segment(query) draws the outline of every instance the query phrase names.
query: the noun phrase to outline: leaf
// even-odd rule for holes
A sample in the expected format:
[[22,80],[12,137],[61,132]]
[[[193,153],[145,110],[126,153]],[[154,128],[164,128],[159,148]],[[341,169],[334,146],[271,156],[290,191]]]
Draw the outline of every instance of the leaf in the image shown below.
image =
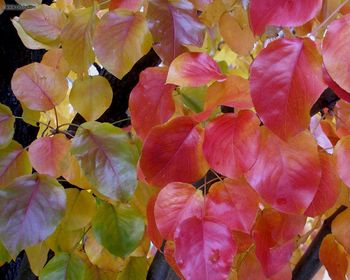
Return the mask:
[[323,148],[327,153],[332,154],[333,152],[333,145],[331,141],[328,137],[328,136],[323,129],[321,121],[322,122],[323,121],[321,116],[317,114],[311,117],[310,127],[310,131],[313,135],[319,146]]
[[109,252],[116,256],[124,257],[131,253],[138,246],[142,239],[144,232],[144,222],[142,217],[135,209],[128,205],[122,204],[115,206],[100,200],[97,204],[97,212],[95,217],[92,222],[94,234],[99,243],[103,245]]
[[61,36],[63,53],[65,58],[69,64],[72,70],[78,73],[87,73],[89,66],[95,61],[95,56],[92,47],[92,37],[94,29],[95,21],[94,11],[92,7],[86,8],[73,10],[69,13],[68,17],[68,21],[65,27],[62,32]]
[[64,134],[57,134],[53,136],[46,136],[38,139],[31,143],[28,150],[29,154],[29,158],[31,163],[33,167],[38,172],[42,174],[46,174],[56,178],[61,176],[66,168],[68,167],[67,160],[71,144]]
[[33,126],[38,126],[38,122],[40,121],[41,116],[41,112],[39,111],[35,111],[28,108],[22,104],[21,105],[23,111],[22,116],[23,121],[27,123],[32,125]]
[[27,151],[19,144],[15,141],[13,139],[6,148],[1,150],[0,157],[0,188],[4,187],[8,185],[15,179],[23,175],[32,174],[32,167],[31,167]]
[[6,4],[4,0],[0,0],[0,15],[3,13],[6,8]]
[[4,148],[10,143],[12,138],[14,134],[14,128],[15,118],[12,114],[12,112],[9,107],[5,105],[0,103],[0,149]]
[[266,278],[263,273],[261,265],[255,254],[253,252],[249,251],[244,256],[243,260],[240,262],[238,270],[238,279],[240,280],[249,279],[251,276],[253,279],[260,280],[266,280]]
[[17,3],[22,6],[36,6],[40,5],[42,1],[40,0],[16,0]]
[[134,11],[139,11],[141,6],[143,3],[143,1],[141,0],[111,0],[110,4],[109,5],[109,10],[113,10],[123,8],[128,9]]
[[182,182],[189,183],[194,182],[204,176],[208,169],[208,166],[204,158],[202,151],[202,136],[203,130],[196,125],[198,124],[189,117],[178,117],[163,125],[154,127],[150,132],[144,143],[140,159],[140,166],[147,182],[156,186],[164,186],[171,182]]
[[183,101],[183,104],[191,110],[196,113],[199,113],[203,111],[204,104],[204,100],[207,90],[207,86],[204,86],[200,87],[184,87],[180,89],[180,93]]
[[63,50],[60,48],[55,48],[48,50],[43,56],[41,63],[54,68],[59,71],[65,76],[69,75],[70,70],[70,66],[66,60],[63,55]]
[[10,262],[11,260],[12,259],[7,250],[4,246],[2,242],[0,240],[0,261],[3,262]]
[[204,38],[204,25],[199,21],[192,3],[187,0],[166,1],[158,0],[150,0],[148,3],[147,19],[155,42],[154,49],[161,58],[165,65],[169,65],[177,56],[186,51],[185,45],[192,45],[200,47],[202,46]]
[[149,199],[147,207],[147,233],[151,241],[156,248],[159,249],[161,248],[163,242],[163,238],[159,231],[159,230],[156,224],[154,211],[156,199],[157,199],[157,195],[154,195]]
[[44,242],[41,242],[33,246],[26,248],[25,252],[26,252],[30,266],[31,271],[36,275],[38,276],[40,272],[41,272],[47,261],[48,257],[49,249],[45,244]]
[[345,136],[340,139],[335,147],[335,154],[337,167],[337,171],[342,181],[350,188],[350,175],[348,171],[349,166],[350,162],[349,154],[350,152],[350,136]]
[[317,191],[313,200],[305,212],[305,215],[312,217],[318,216],[324,212],[332,207],[336,202],[340,193],[341,182],[337,173],[336,164],[335,158],[330,155],[324,153],[320,153],[320,161],[322,172],[320,183]]
[[343,100],[339,100],[336,104],[334,109],[335,113],[336,125],[336,134],[340,137],[346,136],[350,134],[350,103],[347,102]]
[[129,279],[138,280],[142,280],[146,279],[147,274],[148,270],[148,266],[147,258],[145,257],[131,257],[126,265],[126,266],[118,275],[116,279],[119,280],[131,280]]
[[339,19],[334,21],[328,26],[326,34],[322,45],[322,49],[323,61],[326,69],[328,73],[337,85],[347,92],[350,92],[350,82],[348,81],[349,65],[348,60],[349,54],[345,50],[346,46],[348,46],[350,33],[348,28],[350,24],[350,15],[345,15]]
[[299,134],[287,142],[281,140],[265,128],[262,128],[262,136],[260,150],[258,158],[254,165],[247,173],[246,178],[249,183],[260,195],[266,202],[279,211],[287,213],[302,214],[309,206],[313,200],[318,190],[321,177],[321,167],[316,142],[309,132],[304,132]]
[[84,117],[84,119],[88,121],[92,121],[98,119],[111,105],[113,96],[113,92],[111,87],[107,79],[101,76],[93,76],[87,78],[83,80],[78,79],[74,81],[73,86],[71,90],[69,98],[70,102],[75,110]]
[[230,271],[234,256],[236,252],[236,245],[228,228],[223,224],[215,220],[205,218],[191,217],[182,222],[175,232],[175,245],[176,249],[175,254],[176,261],[181,272],[186,279],[210,279],[214,280],[219,279],[227,279]]
[[262,266],[265,276],[270,277],[283,269],[283,268],[288,262],[291,257],[296,245],[295,237],[303,231],[304,225],[306,220],[304,216],[300,215],[290,215],[278,212],[271,208],[267,209],[264,209],[260,215],[259,215],[252,232],[256,247],[256,255]]
[[72,154],[76,156],[86,176],[99,192],[113,200],[127,200],[133,193],[136,187],[136,168],[137,154],[136,147],[129,142],[128,135],[119,128],[107,123],[88,122],[82,124],[72,142]]
[[69,159],[69,167],[67,167],[64,171],[62,175],[69,183],[83,189],[90,189],[94,188],[92,186],[86,177],[75,156],[70,156]]
[[35,40],[44,44],[55,46],[59,46],[61,32],[63,28],[66,23],[66,18],[64,14],[61,10],[43,4],[33,9],[27,9],[20,15],[19,20],[20,25],[22,26],[25,32],[29,35]]
[[263,34],[267,25],[286,26],[300,26],[314,18],[322,6],[322,0],[311,0],[307,1],[299,0],[288,1],[272,0],[263,1],[259,0],[251,0],[249,6],[249,14],[251,26],[255,34],[258,35]]
[[346,279],[346,275],[348,266],[347,255],[344,249],[337,242],[332,234],[328,234],[322,241],[320,248],[319,256],[322,263],[326,268],[328,273],[332,280],[339,280]]
[[324,81],[327,85],[330,88],[335,92],[337,96],[343,99],[348,102],[350,102],[350,93],[341,88],[330,76],[324,66],[323,69],[323,77]]
[[129,107],[132,125],[139,136],[144,140],[148,133],[154,126],[165,123],[173,114],[175,110],[175,105],[172,97],[172,93],[175,89],[175,86],[170,84],[166,84],[166,80],[168,68],[152,67],[141,72],[139,82],[131,91],[129,101]]
[[279,39],[272,42],[264,49],[258,55],[251,66],[250,85],[253,103],[259,116],[267,127],[284,140],[290,138],[308,127],[310,120],[310,109],[320,96],[326,87],[322,79],[321,56],[318,54],[315,43],[309,39],[297,39]]
[[176,228],[185,220],[188,218],[195,217],[201,218],[203,214],[204,204],[204,200],[201,191],[197,191],[191,184],[179,183],[174,182],[169,184],[161,190],[157,197],[154,209],[154,214],[157,227],[164,238],[168,240],[173,240]]
[[134,12],[124,9],[116,9],[105,14],[97,25],[94,37],[94,49],[97,57],[103,66],[110,72],[119,79],[122,79],[131,69],[136,62],[152,48],[152,36],[147,26],[146,19],[141,12]]
[[62,222],[64,225],[65,230],[75,230],[80,229],[88,225],[91,221],[95,214],[96,210],[96,203],[95,199],[89,192],[85,191],[80,191],[75,188],[65,189],[67,198],[67,205],[65,214],[64,218]]
[[236,230],[248,233],[249,234],[255,220],[259,207],[259,197],[255,191],[251,188],[243,178],[232,180],[227,178],[224,181],[215,183],[210,187],[208,195],[207,195],[205,207],[207,216],[218,219],[223,223],[227,225],[230,230]]
[[225,77],[221,72],[217,64],[208,54],[204,53],[187,52],[180,55],[174,59],[170,65],[168,74],[167,79],[167,83],[175,84],[180,86],[189,87],[198,87],[206,84],[212,81],[217,80],[224,79]]
[[345,249],[349,254],[350,251],[350,240],[349,238],[350,226],[348,222],[350,218],[350,209],[348,208],[337,216],[332,223],[332,233],[336,239]]
[[48,111],[61,103],[65,98],[68,88],[67,82],[64,76],[59,72],[53,68],[45,65],[34,62],[30,64],[17,69],[12,78],[11,87],[17,99],[30,109],[40,111]]
[[59,253],[54,256],[47,264],[42,271],[39,276],[39,280],[84,280],[87,274],[88,270],[87,265],[81,258],[74,254],[63,253]]
[[257,159],[260,145],[260,141],[259,120],[252,111],[241,111],[237,114],[227,113],[220,116],[206,126],[203,147],[204,154],[208,162],[213,169],[221,174],[231,178],[236,178],[249,170],[253,165]]
[[66,197],[62,186],[55,180],[46,175],[36,174],[19,177],[8,186],[0,190],[0,238],[13,258],[23,249],[46,239],[56,228],[63,216],[66,204]]

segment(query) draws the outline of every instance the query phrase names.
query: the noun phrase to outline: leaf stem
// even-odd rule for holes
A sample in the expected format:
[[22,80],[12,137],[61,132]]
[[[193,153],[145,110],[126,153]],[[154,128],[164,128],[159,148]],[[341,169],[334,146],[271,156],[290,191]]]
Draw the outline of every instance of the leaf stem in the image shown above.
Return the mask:
[[116,121],[110,124],[112,124],[112,125],[123,122],[124,121],[130,120],[130,117]]

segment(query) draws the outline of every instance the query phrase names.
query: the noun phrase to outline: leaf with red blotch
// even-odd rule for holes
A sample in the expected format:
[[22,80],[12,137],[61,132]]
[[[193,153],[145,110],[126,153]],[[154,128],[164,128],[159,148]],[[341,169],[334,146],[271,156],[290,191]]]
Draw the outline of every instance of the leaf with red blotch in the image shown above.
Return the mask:
[[349,70],[350,68],[349,60],[350,58],[349,53],[347,49],[350,43],[350,32],[349,28],[350,22],[350,15],[345,15],[339,19],[334,21],[328,26],[327,30],[322,46],[322,52],[324,64],[327,71],[330,76],[334,81],[340,87],[347,92],[350,92]]
[[47,111],[52,109],[63,101],[66,96],[68,88],[67,80],[62,73],[52,67],[41,64],[35,62],[17,69],[12,78],[11,87],[16,98],[31,110],[42,111]]
[[350,210],[349,208],[344,211],[338,215],[332,223],[332,233],[335,237],[338,242],[342,244],[348,253],[350,253],[350,241],[349,237],[350,231],[350,225],[348,221],[349,221],[350,217]]
[[229,75],[225,81],[218,81],[212,84],[208,89],[205,97],[204,110],[213,110],[216,106],[223,105],[233,107],[239,109],[248,109],[253,107],[249,87],[249,81],[241,77],[233,75]]
[[320,96],[326,87],[323,81],[322,74],[322,59],[317,50],[315,43],[309,39],[279,39],[274,41],[261,51],[251,66],[250,84],[252,99],[258,114],[265,125],[281,138],[285,140],[308,128],[310,120],[310,109]]
[[204,41],[205,27],[199,20],[193,5],[190,1],[186,0],[165,1],[163,0],[150,0],[148,3],[147,17],[150,29],[155,43],[153,47],[157,54],[161,57],[164,64],[168,65],[180,54],[187,51],[186,45],[192,45],[201,47]]
[[320,183],[317,191],[315,196],[313,200],[307,209],[304,214],[308,216],[313,217],[320,215],[335,204],[340,193],[340,186],[341,182],[337,174],[335,158],[332,156],[324,153],[320,153],[320,160],[322,172]]
[[142,0],[111,0],[110,4],[109,5],[109,10],[112,10],[122,8],[128,9],[134,11],[139,11],[141,6],[143,2]]
[[257,158],[260,145],[260,133],[259,126],[260,122],[253,111],[239,111],[239,113],[226,113],[217,118],[206,126],[203,147],[204,154],[211,168],[223,175],[230,178],[234,178],[241,175],[252,167]]
[[64,215],[66,203],[66,195],[62,186],[54,179],[46,175],[36,174],[22,176],[18,178],[5,188],[0,189],[0,239],[8,250],[12,257],[15,257],[22,249],[26,248],[46,239],[56,228]]
[[290,215],[279,212],[271,208],[262,211],[257,220],[254,228],[252,232],[256,247],[256,255],[260,262],[265,275],[269,277],[279,272],[289,261],[296,246],[295,237],[303,231],[304,226],[306,219],[303,215]]
[[350,161],[350,135],[347,136],[343,137],[338,141],[338,142],[335,147],[335,153],[337,169],[339,176],[344,183],[350,188],[350,175],[349,171]]
[[316,16],[318,12],[322,6],[322,0],[310,0],[306,1],[302,0],[283,1],[279,0],[267,0],[263,1],[259,0],[251,0],[249,6],[249,13],[250,23],[253,30],[256,35],[263,34],[267,25],[286,26],[300,26],[307,22]]
[[259,208],[259,196],[248,184],[244,178],[239,178],[237,179],[225,179],[224,181],[215,183],[210,187],[209,192],[206,198],[206,203],[205,207],[206,211],[206,216],[216,218],[227,225],[230,230],[236,230],[249,233],[254,222]]
[[341,280],[346,279],[346,275],[348,267],[347,254],[343,247],[337,242],[335,238],[332,234],[328,234],[322,241],[320,248],[319,257],[322,263],[326,268],[328,273],[333,280]]
[[14,128],[15,118],[12,113],[12,112],[9,107],[5,105],[0,103],[0,149],[4,148],[10,143],[12,138],[14,134]]
[[154,126],[165,123],[173,114],[175,111],[175,104],[172,96],[175,86],[170,84],[165,84],[167,76],[168,70],[167,68],[151,67],[140,73],[140,78],[138,83],[131,92],[129,100],[129,108],[131,116],[131,122],[137,134],[143,139],[145,139],[148,133]]
[[67,157],[69,156],[70,146],[70,142],[65,135],[61,134],[57,134],[53,136],[46,136],[38,139],[31,143],[28,150],[29,154],[29,158],[32,165],[34,169],[38,172],[42,174],[46,174],[56,178],[61,176],[69,165],[69,162],[67,162]]
[[175,233],[175,258],[181,272],[186,279],[221,280],[227,279],[232,265],[233,259],[237,249],[230,230],[228,229],[226,225],[216,220],[205,217],[206,218],[191,217],[182,222],[177,229]]
[[330,76],[325,67],[324,66],[322,67],[323,71],[323,78],[325,82],[328,86],[330,88],[335,92],[337,96],[343,99],[348,102],[350,102],[350,93],[341,88]]
[[186,219],[192,217],[196,217],[201,218],[203,214],[204,202],[202,192],[189,184],[183,183],[178,183],[171,183],[162,189],[158,195],[155,205],[154,212],[156,223],[159,230],[163,237],[168,240],[173,240],[176,228]]
[[191,183],[196,181],[205,175],[208,169],[208,165],[205,159],[202,151],[203,133],[203,129],[198,126],[196,122],[189,117],[183,116],[174,119],[163,125],[157,126],[152,129],[145,140],[141,154],[140,161],[140,165],[146,181],[153,185],[162,187],[171,182],[180,182]]
[[155,204],[157,196],[156,194],[149,199],[147,206],[147,232],[150,239],[155,246],[159,249],[160,249],[162,245],[163,239],[160,233],[156,224],[154,212]]
[[206,53],[188,52],[180,55],[173,60],[169,68],[167,79],[167,83],[175,84],[180,86],[187,87],[197,87],[205,85],[210,82],[216,80],[221,80],[225,79],[225,75],[222,74],[217,63]]
[[316,142],[311,134],[305,131],[290,139],[286,143],[262,126],[261,133],[262,137],[258,159],[251,169],[247,172],[246,177],[249,183],[260,195],[266,202],[279,211],[288,213],[301,214],[308,208],[314,198],[319,187],[321,176],[321,169],[318,151]]

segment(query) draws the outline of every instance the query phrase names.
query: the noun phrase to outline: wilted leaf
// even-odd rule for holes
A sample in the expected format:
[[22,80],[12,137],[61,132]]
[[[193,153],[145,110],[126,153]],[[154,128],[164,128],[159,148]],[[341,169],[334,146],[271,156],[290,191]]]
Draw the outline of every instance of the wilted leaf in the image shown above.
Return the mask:
[[148,133],[156,125],[165,123],[173,114],[175,110],[175,105],[172,96],[175,86],[169,84],[165,84],[168,71],[167,68],[154,67],[152,68],[148,68],[140,73],[140,79],[138,83],[131,92],[129,100],[129,108],[131,116],[131,120],[133,127],[139,136],[144,140]]
[[62,186],[55,180],[45,175],[34,174],[20,177],[14,181],[8,186],[0,190],[0,237],[6,247],[9,251],[12,257],[15,257],[20,250],[44,240],[54,231],[62,218],[64,213],[66,202],[66,197]]
[[101,76],[93,76],[87,78],[83,80],[78,79],[74,81],[73,86],[71,90],[69,98],[70,102],[76,111],[83,116],[86,121],[92,121],[98,119],[110,106],[112,102],[113,94],[112,89],[107,79]]
[[14,134],[14,127],[15,119],[9,107],[0,103],[0,149],[4,148],[10,143],[12,138]]
[[47,261],[49,249],[45,244],[44,242],[41,242],[33,246],[29,247],[25,249],[28,259],[30,266],[31,271],[36,275],[39,275]]
[[313,104],[315,103],[326,87],[322,78],[322,60],[317,51],[315,43],[309,39],[279,39],[272,42],[264,49],[258,55],[251,66],[250,86],[253,103],[258,114],[265,125],[281,138],[285,140],[306,129],[310,121],[310,110]]
[[203,130],[197,126],[197,123],[188,117],[178,117],[163,125],[154,127],[150,132],[144,143],[140,159],[140,166],[148,183],[158,186],[164,186],[171,182],[194,182],[204,176],[208,169],[208,166],[204,158],[202,151],[202,134]]
[[24,105],[30,109],[40,111],[48,111],[61,103],[65,98],[68,88],[67,82],[63,74],[51,67],[34,62],[34,63],[18,68],[13,75],[11,83],[11,87],[15,95],[19,101],[23,102]]
[[143,237],[144,231],[144,222],[142,216],[133,208],[129,205],[123,204],[119,204],[118,206],[114,206],[101,200],[97,204],[97,212],[95,217],[92,222],[94,234],[99,243],[103,245],[109,252],[116,256],[124,257],[131,253],[140,243]]
[[152,36],[147,26],[146,19],[142,13],[138,12],[134,12],[124,9],[116,9],[118,10],[111,11],[104,15],[101,20],[97,25],[94,37],[94,49],[97,57],[101,63],[107,70],[120,79],[131,70],[132,66],[144,55],[149,51],[152,46]]
[[86,176],[98,191],[104,195],[114,200],[127,200],[133,193],[136,187],[136,168],[137,154],[136,147],[129,142],[128,135],[119,128],[107,123],[89,122],[82,124],[72,142],[72,154],[76,156]]
[[146,279],[147,274],[149,265],[148,266],[147,258],[145,257],[131,257],[128,261],[124,269],[118,275],[116,279],[119,280],[142,280]]

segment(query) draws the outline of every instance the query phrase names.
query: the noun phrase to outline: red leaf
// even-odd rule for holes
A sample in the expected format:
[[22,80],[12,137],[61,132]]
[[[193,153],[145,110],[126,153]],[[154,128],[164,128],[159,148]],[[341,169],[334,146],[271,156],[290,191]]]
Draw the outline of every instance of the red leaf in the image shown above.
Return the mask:
[[266,25],[289,26],[300,26],[312,19],[318,12],[322,6],[322,0],[310,0],[306,1],[302,0],[263,0],[251,0],[249,8],[249,14],[251,26],[255,34],[258,35],[264,33]]
[[350,93],[341,88],[336,82],[332,79],[327,71],[324,66],[322,67],[323,73],[323,78],[326,84],[335,92],[337,96],[343,99],[348,102],[350,102]]
[[175,230],[181,222],[188,218],[193,217],[201,218],[203,214],[204,200],[201,191],[197,191],[192,185],[183,183],[170,183],[164,188],[159,193],[155,204],[154,213],[157,226],[163,237],[168,240],[173,240]]
[[296,235],[302,232],[306,220],[304,216],[283,214],[271,208],[269,209],[265,209],[259,216],[257,220],[253,231],[253,235],[256,245],[256,255],[260,262],[266,276],[269,277],[279,272],[288,262],[295,248],[296,244],[294,239]]
[[164,186],[171,182],[185,182],[192,183],[204,176],[208,169],[207,163],[202,152],[202,138],[203,130],[196,125],[198,124],[189,117],[178,117],[163,125],[154,127],[150,132],[144,143],[140,159],[140,166],[147,182],[153,185],[160,186]]
[[249,253],[245,254],[243,259],[240,264],[238,268],[238,279],[241,280],[249,279],[260,280],[266,280],[267,278],[265,277],[260,263],[256,256],[253,252],[247,252]]
[[236,180],[226,179],[222,182],[215,183],[210,188],[206,201],[206,206],[207,216],[219,219],[219,220],[227,225],[230,230],[237,230],[249,233],[255,220],[258,209],[259,202],[259,198],[257,194],[247,183],[245,179],[241,178]]
[[337,169],[339,176],[344,183],[350,188],[350,174],[349,170],[350,162],[350,136],[348,136],[341,138],[338,142],[335,148],[335,153],[336,159]]
[[334,82],[347,92],[350,92],[349,70],[350,68],[349,60],[350,58],[348,50],[348,47],[350,43],[350,32],[349,28],[350,22],[350,15],[346,15],[339,19],[334,21],[328,26],[327,30],[322,46],[322,51],[324,64],[327,71]]
[[188,52],[183,54],[182,54],[175,58],[170,65],[167,79],[167,83],[175,84],[181,86],[194,87],[198,87],[206,84],[212,81],[217,80],[224,79],[225,77],[221,72],[217,64],[209,55],[205,53]]
[[172,93],[175,88],[175,85],[166,85],[167,72],[167,68],[154,67],[152,68],[148,68],[141,73],[139,82],[133,89],[130,95],[129,104],[129,108],[131,116],[132,125],[139,136],[143,139],[147,136],[148,132],[156,125],[165,123],[173,114],[175,110],[175,105],[172,97]]
[[236,246],[229,229],[223,224],[217,221],[208,218],[200,219],[196,217],[192,217],[182,222],[176,231],[175,236],[175,242],[176,248],[175,255],[176,261],[182,273],[186,279],[216,280],[223,279],[227,279],[229,274],[234,256],[236,252]]
[[123,8],[128,9],[134,11],[138,11],[140,8],[143,2],[142,0],[111,0],[111,1],[109,5],[109,10],[115,10],[113,9]]
[[322,60],[318,53],[314,42],[309,39],[280,39],[271,43],[263,50],[259,54],[252,64],[251,69],[250,83],[252,99],[257,112],[265,125],[281,138],[285,140],[306,129],[310,121],[310,110],[312,106],[317,100],[326,87],[322,78]]
[[309,133],[305,132],[299,134],[286,143],[271,133],[266,128],[262,128],[262,138],[260,152],[257,160],[255,164],[247,173],[247,180],[266,202],[276,209],[283,212],[300,214],[304,212],[311,203],[314,198],[319,186],[321,175],[321,170],[316,141]]
[[347,102],[343,100],[340,100],[336,103],[335,108],[336,130],[336,134],[340,137],[346,136],[350,134],[350,103]]
[[149,199],[147,206],[147,223],[148,221],[147,228],[147,232],[150,239],[155,246],[159,249],[160,249],[162,245],[163,239],[157,227],[154,215],[154,209],[157,196],[155,195]]
[[237,114],[228,113],[222,115],[206,126],[203,148],[204,154],[211,167],[221,174],[231,178],[234,178],[249,170],[256,161],[260,144],[260,135],[259,126],[260,122],[253,111],[241,111]]
[[165,243],[164,250],[164,256],[167,262],[175,272],[180,278],[180,279],[184,279],[183,275],[182,275],[180,270],[176,262],[175,257],[175,245],[173,241],[168,241]]

